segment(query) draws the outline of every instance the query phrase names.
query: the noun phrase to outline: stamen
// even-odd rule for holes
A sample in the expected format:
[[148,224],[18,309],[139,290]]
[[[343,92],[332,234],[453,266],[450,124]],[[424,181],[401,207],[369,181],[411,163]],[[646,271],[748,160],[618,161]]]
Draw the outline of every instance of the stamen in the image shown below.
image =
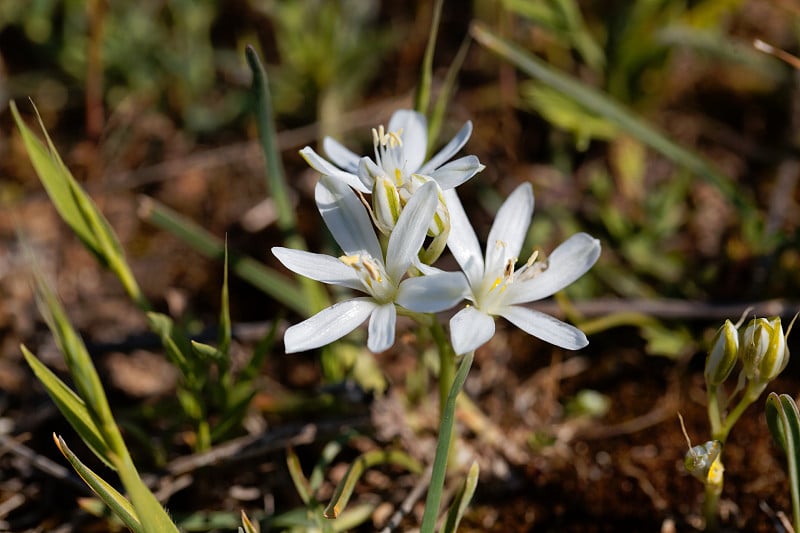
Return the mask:
[[363,259],[362,264],[367,271],[369,275],[373,280],[379,283],[383,282],[379,270],[372,262],[367,259]]
[[352,267],[356,267],[360,260],[360,256],[355,255],[347,256],[339,256],[339,260],[348,266]]

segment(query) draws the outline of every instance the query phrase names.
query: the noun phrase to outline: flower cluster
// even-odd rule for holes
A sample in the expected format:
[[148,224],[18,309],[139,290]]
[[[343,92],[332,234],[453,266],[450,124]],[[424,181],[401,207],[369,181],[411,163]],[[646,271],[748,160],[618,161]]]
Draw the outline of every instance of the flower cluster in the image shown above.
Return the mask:
[[[466,299],[469,303],[450,320],[451,343],[457,354],[473,351],[494,335],[494,317],[499,315],[529,334],[566,349],[580,349],[589,342],[580,330],[548,315],[530,309],[521,305],[550,296],[585,274],[601,254],[599,241],[584,233],[578,233],[556,248],[545,261],[535,251],[521,267],[516,266],[533,211],[534,199],[530,184],[523,184],[514,191],[500,209],[488,237],[485,255],[454,188],[485,168],[474,155],[450,161],[471,136],[472,125],[468,122],[444,148],[426,162],[427,126],[424,116],[411,110],[399,110],[391,117],[388,127],[373,129],[374,157],[361,157],[329,137],[322,144],[331,163],[306,146],[301,152],[310,165],[322,175],[315,192],[316,203],[326,225],[343,252],[341,258],[278,247],[272,249],[275,256],[290,270],[321,282],[351,288],[366,295],[337,303],[285,331],[286,353],[309,350],[336,341],[369,319],[368,348],[375,353],[386,350],[394,344],[396,312],[434,313],[450,309]],[[447,272],[431,266],[447,246],[463,271]]]

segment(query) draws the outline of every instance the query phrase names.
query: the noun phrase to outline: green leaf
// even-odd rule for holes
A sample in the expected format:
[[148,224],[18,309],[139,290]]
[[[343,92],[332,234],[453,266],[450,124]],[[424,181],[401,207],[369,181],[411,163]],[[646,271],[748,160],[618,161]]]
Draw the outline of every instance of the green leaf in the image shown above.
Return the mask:
[[287,456],[287,464],[290,475],[296,490],[301,499],[306,505],[310,505],[312,503],[313,493],[309,483],[302,470],[299,459],[294,451],[291,447],[286,450]]
[[463,485],[460,488],[449,510],[445,524],[441,531],[444,533],[455,533],[472,498],[476,489],[479,477],[479,466],[476,460],[471,466]]
[[414,109],[418,112],[427,116],[430,98],[432,82],[433,60],[444,0],[436,0],[433,6],[433,12],[431,25],[429,29],[428,38],[422,64],[420,68],[419,80],[414,99]]
[[773,438],[787,456],[787,465],[789,477],[793,512],[793,523],[795,531],[800,531],[800,413],[797,406],[792,397],[786,394],[777,395],[774,391],[768,395],[766,402],[766,415],[767,423]]
[[[141,218],[171,233],[205,256],[214,259],[224,258],[225,252],[224,242],[190,220],[150,198],[141,197],[139,213]],[[308,316],[312,314],[303,292],[298,286],[285,276],[248,257],[230,253],[230,268],[235,274],[278,301],[284,306],[304,316]]]
[[260,533],[260,529],[257,523],[254,524],[249,518],[243,510],[241,516],[243,528],[242,529],[244,533]]
[[231,343],[232,331],[229,301],[228,272],[229,262],[228,253],[227,240],[226,238],[224,260],[223,281],[220,298],[221,302],[219,331],[218,338],[219,352],[222,354],[226,370],[228,366],[229,349]]
[[[256,118],[262,150],[266,159],[267,169],[267,188],[275,203],[278,216],[277,225],[286,235],[284,240],[287,247],[302,250],[308,249],[304,240],[297,232],[297,223],[294,209],[289,199],[289,188],[287,184],[278,146],[271,99],[267,75],[256,51],[251,45],[246,50],[246,58],[253,75],[252,91],[256,102]],[[305,302],[312,313],[329,306],[329,300],[320,283],[300,275],[297,280],[303,288]]]
[[363,453],[350,466],[347,472],[336,488],[333,496],[323,513],[326,518],[333,519],[337,518],[346,506],[357,482],[367,469],[382,464],[394,464],[405,468],[412,472],[421,472],[421,467],[418,462],[404,452],[393,450],[388,451],[382,450],[375,450]]
[[69,448],[61,436],[53,435],[57,447],[73,467],[78,474],[93,491],[129,529],[136,533],[144,531],[130,502],[108,483],[83,464]]
[[95,454],[100,459],[110,468],[115,468],[109,459],[111,451],[93,420],[82,399],[30,352],[26,346],[22,345],[21,350],[28,364],[62,414],[81,438]]
[[474,23],[471,30],[473,37],[482,45],[508,61],[533,78],[572,99],[588,110],[614,123],[621,129],[669,159],[693,172],[715,186],[726,195],[729,201],[740,209],[743,218],[758,217],[755,207],[734,186],[732,182],[707,160],[674,142],[658,129],[606,94],[554,68],[547,63],[497,36],[482,23]]

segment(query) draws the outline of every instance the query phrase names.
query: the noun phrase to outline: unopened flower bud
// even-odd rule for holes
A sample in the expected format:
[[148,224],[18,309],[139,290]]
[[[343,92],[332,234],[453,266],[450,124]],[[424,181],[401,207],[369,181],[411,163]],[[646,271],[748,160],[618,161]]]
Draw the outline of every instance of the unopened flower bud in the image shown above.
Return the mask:
[[705,484],[708,483],[717,483],[721,481],[721,477],[724,469],[720,460],[720,455],[722,448],[720,441],[714,440],[705,442],[705,444],[692,447],[685,455],[684,465],[687,471]]
[[780,319],[776,318],[770,320],[759,318],[751,321],[745,330],[742,341],[743,347],[742,358],[746,375],[748,379],[766,382],[773,380],[788,365],[789,353]]
[[705,367],[705,377],[707,384],[713,385],[717,385],[725,381],[734,367],[738,358],[739,342],[739,336],[736,327],[727,319],[722,327],[717,331],[711,348],[708,354]]
[[381,232],[388,235],[394,228],[402,210],[401,201],[397,189],[390,179],[384,176],[380,176],[375,178],[372,194],[372,199],[374,218],[375,224]]

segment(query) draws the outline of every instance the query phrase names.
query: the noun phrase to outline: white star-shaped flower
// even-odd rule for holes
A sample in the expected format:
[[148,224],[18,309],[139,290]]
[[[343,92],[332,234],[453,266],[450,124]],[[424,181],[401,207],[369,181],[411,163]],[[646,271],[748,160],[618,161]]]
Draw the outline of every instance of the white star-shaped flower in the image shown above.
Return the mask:
[[588,345],[588,340],[582,331],[551,316],[519,305],[548,297],[572,283],[591,268],[600,255],[600,242],[586,233],[575,234],[555,249],[546,261],[538,262],[536,252],[520,269],[515,267],[533,213],[534,201],[531,185],[527,183],[517,188],[501,206],[489,234],[484,258],[474,231],[455,192],[451,190],[444,193],[450,214],[451,228],[448,246],[464,272],[469,286],[467,299],[473,303],[458,312],[450,321],[451,341],[456,353],[462,354],[474,350],[489,340],[495,333],[494,316],[501,316],[529,334],[565,349],[578,349]]
[[284,336],[286,353],[292,353],[313,349],[335,341],[353,330],[369,318],[368,347],[372,352],[381,352],[392,346],[395,338],[396,304],[417,312],[435,312],[454,306],[462,298],[463,274],[429,270],[428,276],[403,279],[412,264],[418,263],[417,257],[436,206],[438,190],[435,183],[431,182],[421,187],[410,199],[389,239],[385,254],[373,229],[369,216],[357,195],[342,181],[323,177],[316,186],[315,197],[318,208],[331,233],[344,252],[340,258],[281,247],[272,248],[273,253],[289,270],[321,282],[348,287],[367,295],[336,303],[302,322],[288,328]]
[[310,147],[303,148],[300,152],[312,168],[324,175],[340,179],[362,193],[373,192],[375,177],[387,177],[394,182],[395,187],[411,186],[414,175],[426,176],[436,181],[442,190],[454,188],[467,180],[484,168],[475,155],[466,156],[447,163],[466,143],[472,132],[472,122],[467,122],[450,142],[429,160],[425,162],[428,141],[426,120],[423,114],[410,110],[398,110],[391,116],[387,130],[382,126],[373,130],[374,150],[374,159],[363,158],[333,139],[326,136],[323,142],[323,148],[333,164],[320,156]]

